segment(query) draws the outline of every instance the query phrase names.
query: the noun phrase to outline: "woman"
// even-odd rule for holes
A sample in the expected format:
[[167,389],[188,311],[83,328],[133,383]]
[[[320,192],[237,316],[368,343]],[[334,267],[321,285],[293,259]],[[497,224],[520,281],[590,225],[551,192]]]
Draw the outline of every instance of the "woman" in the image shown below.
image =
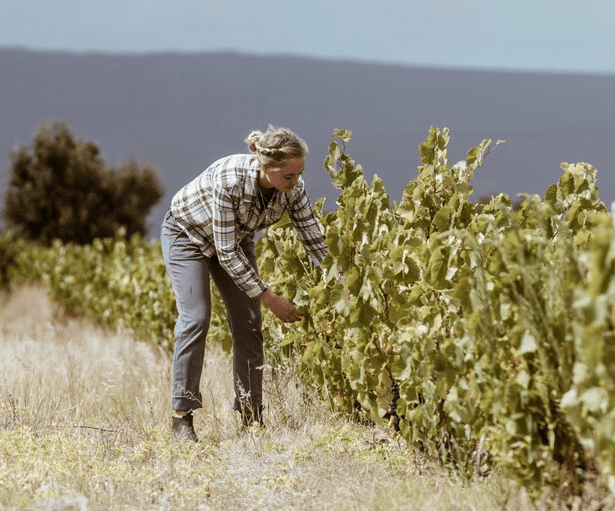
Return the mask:
[[282,322],[291,323],[301,319],[301,314],[289,300],[272,292],[258,276],[254,245],[254,233],[278,221],[286,210],[311,259],[319,265],[327,253],[324,237],[315,218],[301,177],[308,152],[307,144],[289,129],[270,127],[266,132],[254,131],[248,135],[246,142],[252,154],[231,155],[217,161],[175,195],[161,228],[162,252],[175,294],[178,314],[175,330],[175,346],[173,360],[173,431],[175,436],[198,441],[193,426],[192,411],[203,406],[199,386],[203,364],[204,350],[211,312],[210,275],[219,290],[226,307],[233,340],[233,370],[235,397],[233,408],[241,413],[243,424],[262,423],[262,386],[263,340],[261,330],[261,300]]

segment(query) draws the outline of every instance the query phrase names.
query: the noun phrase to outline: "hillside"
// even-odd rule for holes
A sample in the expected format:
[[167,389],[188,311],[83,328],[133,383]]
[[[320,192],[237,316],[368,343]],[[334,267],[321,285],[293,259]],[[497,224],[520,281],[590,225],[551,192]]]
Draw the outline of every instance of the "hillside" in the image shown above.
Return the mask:
[[465,151],[485,138],[503,139],[507,142],[491,154],[475,180],[475,197],[502,191],[514,195],[520,192],[541,193],[560,176],[559,162],[587,161],[597,167],[602,200],[608,204],[615,200],[612,139],[615,126],[615,76],[540,74],[433,69],[319,60],[282,56],[260,57],[228,53],[112,55],[33,52],[19,49],[0,49],[0,178],[0,194],[3,198],[9,151],[17,142],[30,142],[39,122],[55,118],[67,121],[77,135],[96,141],[110,164],[134,155],[141,161],[151,161],[160,166],[167,194],[149,220],[154,237],[172,194],[215,159],[228,153],[245,151],[243,139],[252,128],[266,128],[267,124],[290,126],[306,139],[311,150],[306,180],[313,200],[324,195],[332,208],[336,195],[322,166],[333,128],[345,128],[354,131],[348,151],[366,170],[367,175],[380,174],[393,199],[399,200],[404,185],[415,176],[418,159],[417,148],[431,124],[452,129],[450,152],[456,161],[465,157]]

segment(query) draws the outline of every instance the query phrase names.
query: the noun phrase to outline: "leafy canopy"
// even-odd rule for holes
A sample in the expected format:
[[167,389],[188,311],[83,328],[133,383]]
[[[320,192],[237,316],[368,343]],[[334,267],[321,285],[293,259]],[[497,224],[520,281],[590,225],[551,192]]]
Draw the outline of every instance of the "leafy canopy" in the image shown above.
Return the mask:
[[140,165],[133,157],[115,168],[105,163],[96,144],[81,138],[76,138],[65,123],[57,121],[40,125],[30,147],[22,143],[11,153],[4,214],[8,227],[17,231],[26,238],[48,244],[54,239],[82,244],[89,243],[96,238],[112,237],[118,229],[124,228],[127,236],[137,233],[143,235],[147,232],[146,218],[152,208],[164,195],[157,168],[150,164]]

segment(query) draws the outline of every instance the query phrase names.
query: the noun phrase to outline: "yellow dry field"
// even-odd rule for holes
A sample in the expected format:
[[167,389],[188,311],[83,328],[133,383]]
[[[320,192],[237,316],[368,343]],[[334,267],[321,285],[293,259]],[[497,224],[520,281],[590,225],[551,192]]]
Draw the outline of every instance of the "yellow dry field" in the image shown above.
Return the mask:
[[171,438],[169,398],[171,364],[169,355],[132,339],[129,333],[115,335],[73,318],[64,318],[47,300],[44,292],[36,288],[25,288],[8,297],[0,297],[0,509],[57,510],[383,510],[521,510],[556,508],[545,503],[531,503],[523,491],[495,475],[467,483],[426,459],[385,430],[355,424],[335,414],[301,387],[288,368],[266,371],[266,429],[242,430],[236,413],[229,409],[232,395],[229,359],[213,346],[208,348],[202,385],[204,408],[195,414],[195,426],[202,441],[198,444],[181,443]]

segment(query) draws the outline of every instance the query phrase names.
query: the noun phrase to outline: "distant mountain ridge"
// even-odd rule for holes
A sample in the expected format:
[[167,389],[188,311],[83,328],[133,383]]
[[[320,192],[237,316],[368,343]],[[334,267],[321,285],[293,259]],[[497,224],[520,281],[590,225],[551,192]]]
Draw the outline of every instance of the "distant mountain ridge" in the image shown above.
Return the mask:
[[106,160],[113,164],[134,154],[141,162],[150,161],[160,166],[167,194],[150,218],[151,234],[155,236],[172,194],[216,159],[227,154],[247,151],[243,140],[251,129],[264,129],[269,124],[288,126],[306,139],[311,150],[305,179],[313,202],[323,195],[332,209],[336,194],[322,165],[333,128],[346,128],[354,133],[347,152],[365,169],[368,179],[376,172],[382,179],[393,200],[399,200],[406,184],[415,177],[419,162],[417,148],[431,125],[450,127],[452,137],[449,152],[453,162],[464,158],[466,150],[487,138],[507,140],[491,154],[474,179],[475,197],[502,191],[514,196],[520,192],[541,193],[561,176],[560,163],[585,161],[597,167],[602,200],[609,206],[615,199],[614,149],[615,121],[615,76],[571,75],[435,69],[281,56],[256,56],[230,53],[90,54],[41,52],[18,49],[0,49],[0,187],[3,199],[9,151],[17,142],[30,142],[39,122],[57,118],[68,122],[75,134],[97,142]]

